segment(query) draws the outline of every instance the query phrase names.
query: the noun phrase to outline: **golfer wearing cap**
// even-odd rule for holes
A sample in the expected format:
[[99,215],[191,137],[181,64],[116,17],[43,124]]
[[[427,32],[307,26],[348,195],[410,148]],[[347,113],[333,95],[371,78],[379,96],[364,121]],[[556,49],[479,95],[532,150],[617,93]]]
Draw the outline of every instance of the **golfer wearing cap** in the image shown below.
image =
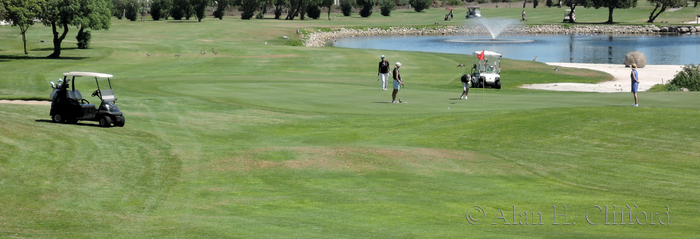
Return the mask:
[[392,73],[393,75],[393,88],[392,99],[392,103],[398,103],[400,102],[396,101],[396,96],[400,88],[400,86],[404,84],[402,80],[400,75],[399,68],[401,67],[401,63],[400,62],[396,62],[395,67]]
[[638,74],[636,64],[632,64],[631,67],[632,71],[630,77],[631,75],[631,91],[633,94],[635,103],[631,105],[633,106],[631,107],[638,107],[638,94],[637,96],[639,81]]
[[390,63],[386,60],[384,55],[381,55],[381,60],[379,64],[378,71],[378,76],[380,76],[382,84],[382,90],[387,90],[388,76],[389,78]]

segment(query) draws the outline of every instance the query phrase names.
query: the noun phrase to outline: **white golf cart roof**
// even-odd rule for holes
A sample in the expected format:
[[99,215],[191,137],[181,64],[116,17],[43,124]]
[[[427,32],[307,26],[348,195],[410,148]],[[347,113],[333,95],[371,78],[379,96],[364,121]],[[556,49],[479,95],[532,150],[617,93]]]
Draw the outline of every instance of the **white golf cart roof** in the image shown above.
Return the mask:
[[66,73],[63,73],[63,76],[67,76],[86,77],[95,77],[108,78],[112,78],[113,76],[114,75],[104,73],[88,72],[70,72]]
[[[496,52],[490,51],[483,51],[485,57],[497,57],[501,58],[502,56],[502,54]],[[475,51],[474,53],[475,57],[477,55],[479,55],[483,52],[481,51]]]

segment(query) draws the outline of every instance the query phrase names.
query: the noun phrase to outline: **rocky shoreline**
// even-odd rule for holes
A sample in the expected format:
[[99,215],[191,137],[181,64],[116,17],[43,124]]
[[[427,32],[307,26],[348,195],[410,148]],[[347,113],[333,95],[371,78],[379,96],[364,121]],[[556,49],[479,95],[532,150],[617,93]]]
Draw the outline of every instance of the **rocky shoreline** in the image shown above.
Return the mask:
[[[417,35],[448,35],[489,34],[487,30],[478,26],[438,26],[434,27],[415,28],[411,27],[391,27],[387,29],[376,28],[356,29],[337,28],[330,31],[323,31],[315,29],[304,29],[307,33],[302,37],[304,45],[308,47],[321,47],[329,45],[336,38],[376,36],[394,36]],[[700,33],[700,26],[670,26],[660,28],[653,25],[604,26],[592,25],[577,25],[573,26],[553,25],[547,25],[521,26],[512,26],[505,30],[503,34],[646,34],[650,35],[657,34],[684,34],[688,33],[695,34]]]

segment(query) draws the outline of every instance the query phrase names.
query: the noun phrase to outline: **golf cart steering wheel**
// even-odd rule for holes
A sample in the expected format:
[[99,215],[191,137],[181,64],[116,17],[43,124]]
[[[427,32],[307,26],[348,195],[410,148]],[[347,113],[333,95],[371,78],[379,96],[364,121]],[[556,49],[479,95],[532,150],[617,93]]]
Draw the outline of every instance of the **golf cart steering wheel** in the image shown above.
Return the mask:
[[99,89],[96,90],[90,95],[94,97],[97,96],[100,98],[101,98],[101,91],[100,93]]
[[81,104],[90,104],[90,102],[89,101],[85,99],[81,99]]

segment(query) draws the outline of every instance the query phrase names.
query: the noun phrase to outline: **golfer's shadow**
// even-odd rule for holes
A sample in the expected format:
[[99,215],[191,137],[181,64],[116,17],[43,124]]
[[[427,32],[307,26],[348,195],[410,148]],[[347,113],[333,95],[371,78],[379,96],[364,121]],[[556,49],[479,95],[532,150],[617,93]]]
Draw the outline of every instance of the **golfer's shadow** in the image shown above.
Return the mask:
[[72,125],[81,126],[98,127],[102,127],[97,124],[91,124],[81,123],[79,122],[74,124],[62,123],[56,123],[51,120],[43,119],[38,119],[34,121],[37,122],[48,123],[52,124],[63,125]]

